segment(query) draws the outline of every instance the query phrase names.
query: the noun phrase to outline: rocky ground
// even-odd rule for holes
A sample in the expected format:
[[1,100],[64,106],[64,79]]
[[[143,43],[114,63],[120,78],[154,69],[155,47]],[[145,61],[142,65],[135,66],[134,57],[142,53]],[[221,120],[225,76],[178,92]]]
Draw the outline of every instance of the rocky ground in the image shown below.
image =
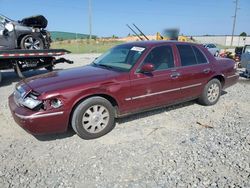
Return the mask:
[[[113,131],[101,138],[93,140],[82,140],[71,131],[63,134],[35,137],[27,133],[14,122],[8,108],[7,99],[19,79],[11,71],[7,71],[2,74],[4,80],[0,88],[0,166],[0,187],[230,187],[250,187],[250,116],[249,112],[250,102],[250,80],[240,79],[238,84],[226,90],[217,104],[209,107],[201,106],[194,101],[186,103],[139,114],[124,118],[118,120],[116,127]],[[75,60],[75,65],[57,65],[58,69],[84,65],[98,55],[71,55],[70,58]],[[34,74],[47,72],[42,70]],[[30,76],[34,73],[27,73],[26,76]]]

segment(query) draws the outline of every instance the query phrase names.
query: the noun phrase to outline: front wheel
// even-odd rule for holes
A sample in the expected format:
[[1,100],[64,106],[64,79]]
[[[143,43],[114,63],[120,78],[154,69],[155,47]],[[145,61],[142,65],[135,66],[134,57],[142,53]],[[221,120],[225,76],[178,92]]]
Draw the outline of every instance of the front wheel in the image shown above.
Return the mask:
[[104,98],[100,97],[91,97],[78,104],[73,113],[71,123],[73,129],[81,138],[86,139],[92,139],[100,137],[106,134],[111,131],[114,127],[115,125],[114,121],[115,117],[115,113],[114,108],[110,102]]
[[20,43],[20,48],[22,49],[33,50],[37,50],[44,49],[44,44],[43,40],[39,37],[30,35],[27,35],[23,37]]
[[213,79],[209,81],[204,88],[204,89],[201,96],[200,95],[199,99],[198,99],[200,103],[207,106],[216,104],[220,97],[221,93],[221,84],[219,80],[217,79]]
[[214,55],[216,57],[220,56],[219,55],[219,52],[217,50]]

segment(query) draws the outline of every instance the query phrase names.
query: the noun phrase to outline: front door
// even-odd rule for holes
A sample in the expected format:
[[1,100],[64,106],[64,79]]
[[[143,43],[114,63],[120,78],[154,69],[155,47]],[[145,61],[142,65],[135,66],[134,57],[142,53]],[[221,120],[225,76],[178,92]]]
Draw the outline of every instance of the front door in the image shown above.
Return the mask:
[[[175,101],[179,98],[180,91],[178,87],[178,79],[172,74],[175,74],[175,60],[173,54],[172,45],[165,45],[163,46],[159,46],[152,49],[148,54],[136,72],[132,72],[130,75],[131,87],[131,95],[127,99],[130,103],[130,105],[134,111],[155,107],[161,106],[165,104],[171,103]],[[153,64],[155,69],[152,73],[142,73],[139,71],[143,64],[147,63]]]

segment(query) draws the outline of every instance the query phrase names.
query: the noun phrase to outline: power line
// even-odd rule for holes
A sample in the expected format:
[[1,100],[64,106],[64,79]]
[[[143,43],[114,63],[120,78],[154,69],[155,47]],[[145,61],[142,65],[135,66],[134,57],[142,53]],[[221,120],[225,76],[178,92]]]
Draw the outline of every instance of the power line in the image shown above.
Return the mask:
[[237,0],[233,3],[235,3],[235,12],[233,18],[233,27],[232,32],[231,43],[231,47],[233,44],[233,40],[235,29],[237,14],[237,12],[239,8],[238,7],[238,0]]

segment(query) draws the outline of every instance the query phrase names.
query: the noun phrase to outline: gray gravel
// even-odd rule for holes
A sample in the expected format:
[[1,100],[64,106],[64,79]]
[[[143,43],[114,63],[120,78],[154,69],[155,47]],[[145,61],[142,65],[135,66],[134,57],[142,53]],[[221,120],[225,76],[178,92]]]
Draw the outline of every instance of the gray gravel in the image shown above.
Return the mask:
[[[7,104],[7,97],[11,94],[18,79],[13,72],[7,71],[3,73],[4,82],[0,88],[0,128],[0,187],[230,187],[250,187],[250,117],[249,113],[250,101],[250,80],[240,79],[239,83],[227,90],[216,105],[209,107],[200,106],[195,102],[190,102],[139,114],[118,120],[116,127],[112,132],[99,139],[87,141],[81,139],[71,131],[63,134],[35,137],[27,133],[16,124],[11,117]],[[75,60],[75,65],[58,65],[57,69],[75,66],[80,66],[89,62],[98,55],[71,55],[70,58]],[[26,77],[35,74],[27,73]],[[36,73],[43,73],[47,71],[38,71]]]

